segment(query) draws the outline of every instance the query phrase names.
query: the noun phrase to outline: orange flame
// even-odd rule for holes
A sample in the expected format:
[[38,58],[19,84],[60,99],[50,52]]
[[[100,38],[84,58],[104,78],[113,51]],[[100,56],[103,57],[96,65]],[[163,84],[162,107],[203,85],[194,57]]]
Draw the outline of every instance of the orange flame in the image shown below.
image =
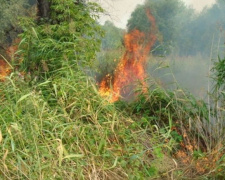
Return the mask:
[[[16,56],[18,59],[18,55],[15,55],[15,54],[18,49],[18,45],[21,40],[18,38],[16,38],[13,42],[11,46],[9,46],[5,51],[5,55],[8,57],[5,59],[9,59],[9,61],[15,60],[14,59]],[[6,76],[9,75],[12,69],[11,68],[9,65],[10,64],[7,64],[5,60],[1,59],[0,60],[0,81],[4,81]]]
[[124,97],[129,93],[130,93],[133,88],[136,81],[141,81],[142,85],[146,87],[144,80],[146,77],[144,66],[146,63],[147,57],[149,52],[157,39],[156,36],[157,29],[154,16],[151,14],[150,10],[146,10],[147,17],[151,23],[150,33],[148,36],[144,33],[136,29],[130,33],[125,35],[124,39],[125,45],[126,50],[117,67],[114,72],[113,76],[107,75],[100,83],[99,88],[99,92],[101,96],[105,96],[110,97],[110,102],[118,101],[120,96]]
[[0,59],[0,81],[4,81],[5,77],[10,73],[10,67],[9,66],[4,60]]

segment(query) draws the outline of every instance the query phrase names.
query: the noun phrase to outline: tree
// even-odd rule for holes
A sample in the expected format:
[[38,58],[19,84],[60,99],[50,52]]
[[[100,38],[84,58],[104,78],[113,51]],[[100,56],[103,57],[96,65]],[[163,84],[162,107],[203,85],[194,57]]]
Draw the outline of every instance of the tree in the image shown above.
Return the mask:
[[[221,41],[219,40],[225,29],[225,2],[220,0],[218,0],[213,6],[209,8],[205,8],[202,12],[193,16],[187,15],[188,17],[192,17],[184,24],[183,25],[179,33],[179,39],[178,43],[179,51],[180,55],[195,55],[199,53],[200,53],[205,56],[209,56],[211,52],[211,45],[213,40],[217,45],[219,41],[221,42],[220,46],[222,47],[222,41]],[[218,53],[219,51],[215,52]]]
[[158,41],[155,46],[155,47],[159,46],[161,47],[154,52],[157,54],[168,54],[173,49],[171,48],[175,46],[176,40],[177,31],[178,29],[176,25],[176,17],[178,16],[179,12],[183,10],[184,4],[179,0],[146,0],[144,5],[140,5],[136,7],[135,11],[131,14],[131,18],[128,21],[127,28],[128,26],[128,31],[132,31],[133,29],[137,29],[143,32],[148,33],[150,30],[151,25],[146,15],[145,10],[147,8],[151,9],[151,11],[155,18],[158,26],[159,31],[158,34]]
[[[54,0],[53,1],[51,0],[37,0],[37,4],[38,10],[37,15],[39,19],[40,22],[40,19],[48,20],[50,19],[51,7],[52,6],[54,6]],[[86,2],[84,1],[86,0],[75,0],[73,3],[76,5],[80,5]],[[58,13],[61,13],[61,10],[57,10]],[[56,9],[55,10],[56,12]]]
[[37,4],[38,10],[37,15],[39,18],[48,19],[50,16],[50,1],[48,0],[37,0]]
[[191,55],[191,51],[193,50],[193,46],[192,39],[193,33],[191,29],[193,25],[193,21],[195,20],[197,16],[195,10],[191,8],[185,7],[184,7],[180,13],[176,16],[176,24],[177,30],[174,49],[174,53],[177,54],[184,56]]
[[105,35],[103,39],[102,40],[102,47],[104,50],[111,49],[117,49],[121,47],[122,47],[122,41],[124,33],[125,30],[118,28],[111,22],[110,21],[106,21],[103,27],[104,32],[105,30]]
[[0,30],[0,53],[3,53],[7,47],[8,46],[12,43],[13,39],[21,32],[21,29],[19,25],[19,21],[18,17],[23,16],[27,13],[27,1],[25,0],[7,0],[9,1],[4,0],[0,0],[0,5],[1,3],[0,10],[0,25],[1,23]]
[[[139,5],[132,14],[128,22],[127,26],[129,31],[136,29],[147,33],[150,29],[151,25],[148,21],[145,12],[145,8],[151,8],[152,13],[155,17],[157,25],[159,30],[158,35],[158,40],[155,45],[155,47],[161,47],[156,49],[154,53],[162,55],[163,54],[175,53],[184,56],[191,55],[195,55],[199,53],[209,56],[211,50],[211,46],[213,37],[214,37],[214,42],[219,42],[219,39],[225,28],[225,0],[217,0],[215,4],[211,8],[206,8],[200,13],[198,13],[191,8],[184,5],[184,3],[179,0],[146,0],[144,5]],[[219,45],[222,46],[222,43]]]

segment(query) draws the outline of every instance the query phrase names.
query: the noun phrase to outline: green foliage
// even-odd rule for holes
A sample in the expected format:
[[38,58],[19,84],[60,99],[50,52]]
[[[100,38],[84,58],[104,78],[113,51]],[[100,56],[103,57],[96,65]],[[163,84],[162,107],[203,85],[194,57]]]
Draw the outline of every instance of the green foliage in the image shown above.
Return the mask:
[[103,10],[95,3],[81,4],[75,4],[74,1],[61,1],[55,0],[51,2],[51,10],[49,22],[47,23],[36,24],[35,19],[26,19],[22,22],[23,32],[21,36],[22,40],[20,44],[20,52],[23,56],[22,68],[24,68],[27,72],[31,72],[32,76],[36,76],[40,77],[46,75],[51,75],[55,70],[60,69],[68,65],[76,69],[89,65],[94,61],[96,53],[99,50],[102,31],[100,27],[95,20]]
[[[114,179],[164,179],[170,177],[177,179],[187,173],[187,169],[178,168],[179,164],[171,154],[180,142],[185,142],[185,138],[177,131],[173,131],[172,127],[179,127],[180,131],[190,129],[189,138],[197,136],[199,144],[208,137],[199,128],[199,124],[204,123],[205,116],[208,112],[205,103],[199,104],[193,97],[177,92],[166,91],[160,88],[154,83],[145,93],[140,95],[135,101],[130,103],[122,102],[111,104],[99,96],[95,83],[83,73],[83,69],[95,59],[95,53],[99,48],[102,31],[95,20],[102,9],[94,3],[76,5],[73,1],[65,1],[53,0],[51,8],[50,18],[37,23],[35,19],[23,19],[22,25],[23,31],[19,52],[24,57],[22,68],[28,72],[24,76],[14,71],[5,81],[0,83],[0,155],[2,159],[0,163],[0,179]],[[222,177],[224,162],[224,155],[218,160],[218,177]],[[216,65],[217,77],[223,77],[223,60]],[[194,155],[197,159],[202,155],[200,150],[195,150]],[[113,50],[108,55],[112,60],[115,55]],[[191,168],[191,175],[195,173]]]
[[[187,34],[183,34],[181,30],[181,36],[187,37],[185,38],[190,40],[189,41],[187,48],[186,50],[184,46],[180,53],[183,54],[189,54],[194,55],[200,52],[208,56],[210,55],[210,52],[212,41],[218,42],[219,40],[220,33],[225,29],[225,21],[223,17],[225,17],[225,5],[224,1],[223,3],[218,3],[214,4],[211,8],[205,9],[197,16],[190,22],[189,27],[186,27],[188,30]],[[222,42],[221,44],[218,45],[222,45]],[[214,35],[214,40],[213,38]]]
[[149,88],[148,96],[144,95],[146,94],[141,94],[137,99],[137,101],[134,101],[131,105],[133,108],[133,113],[136,114],[149,118],[149,120],[153,123],[164,123],[168,124],[168,118],[170,113],[175,115],[175,108],[174,108],[172,103],[173,99],[173,94],[168,94],[163,90],[159,88],[154,88],[154,90],[150,90]]
[[176,18],[174,17],[178,16],[178,14],[184,7],[183,3],[179,0],[170,0],[172,1],[162,0],[157,1],[155,0],[146,0],[144,5],[139,5],[132,14],[130,20],[129,18],[127,26],[129,31],[132,31],[133,29],[137,29],[148,34],[151,28],[151,25],[146,15],[146,9],[150,9],[152,13],[156,20],[156,23],[158,27],[159,31],[157,37],[158,35],[158,41],[155,45],[155,47],[160,47],[153,52],[156,54],[167,54],[171,52],[173,47],[175,46],[175,42],[177,34]]
[[214,78],[216,85],[215,83],[215,88],[213,89],[221,89],[222,91],[221,96],[222,94],[225,98],[225,95],[223,91],[225,88],[225,81],[224,83],[225,75],[225,58],[223,59],[222,60],[219,56],[218,61],[219,62],[215,62],[214,65],[213,69],[212,69],[214,73]]
[[[40,83],[36,83],[32,87],[15,73],[8,77],[5,82],[0,84],[0,94],[1,100],[0,107],[0,120],[1,126],[0,131],[1,135],[0,142],[1,147],[0,151],[0,155],[4,157],[0,164],[0,178],[9,177],[13,179],[21,179],[25,178],[32,179],[41,177],[47,179],[52,177],[68,179],[72,178],[85,179],[90,177],[94,177],[98,178],[103,177],[121,179],[129,178],[130,179],[154,177],[158,177],[157,165],[152,166],[150,159],[146,157],[150,149],[160,143],[158,134],[151,138],[143,127],[142,129],[138,121],[133,121],[127,116],[126,112],[119,110],[113,105],[104,100],[99,96],[94,84],[84,76],[80,71],[74,72],[71,68],[64,69],[65,73],[57,73],[49,79]],[[47,101],[43,94],[43,89],[50,92],[55,103],[53,108]],[[162,148],[156,147],[152,152],[156,159],[163,159]],[[130,127],[136,124],[135,128]]]
[[103,39],[102,40],[102,49],[105,50],[117,49],[122,47],[122,43],[123,39],[124,30],[117,28],[112,22],[108,21],[107,20],[103,26],[103,30],[105,31],[105,35]]
[[137,29],[142,32],[148,33],[150,29],[151,25],[151,24],[148,19],[146,15],[145,7],[142,5],[138,5],[135,10],[136,11],[132,12],[131,17],[128,21],[127,25],[128,29],[128,32],[130,32],[135,29]]
[[[169,139],[169,143],[179,149],[179,143],[183,142],[184,143],[187,141],[183,138],[183,134],[187,134],[189,131],[188,137],[192,139],[198,139],[198,144],[199,142],[201,148],[205,147],[209,148],[212,143],[208,138],[207,131],[208,133],[207,127],[199,127],[198,123],[205,124],[209,124],[208,109],[206,103],[197,101],[194,97],[185,93],[180,90],[176,91],[167,91],[162,89],[158,87],[152,86],[146,93],[140,94],[136,100],[125,106],[119,104],[119,107],[126,109],[126,111],[131,113],[131,116],[139,117],[140,123],[142,128],[148,128],[152,129],[156,124],[156,127],[165,139]],[[175,127],[178,131],[171,130]],[[204,128],[204,131],[200,130],[200,128]],[[192,129],[188,129],[191,125]]]
[[[149,177],[158,177],[157,166],[152,166],[146,157],[149,150],[154,144],[148,145],[144,144],[150,138],[146,131],[138,123],[134,129],[130,128],[134,121],[129,118],[125,112],[101,98],[93,82],[85,76],[81,69],[90,64],[95,57],[95,53],[100,46],[99,39],[101,31],[93,18],[97,15],[92,13],[102,9],[94,4],[76,5],[70,1],[52,1],[51,17],[48,23],[44,20],[37,24],[35,20],[23,19],[22,26],[24,31],[20,45],[19,53],[23,56],[22,68],[27,70],[23,81],[20,74],[15,72],[6,78],[5,82],[0,84],[0,96],[1,100],[0,107],[0,142],[1,146],[0,155],[4,158],[0,165],[0,178],[9,177],[13,179],[36,179],[40,178],[49,179],[53,177],[57,179],[85,179],[89,178],[102,179],[108,178],[113,179],[145,179]],[[156,149],[155,158],[161,157],[161,150]],[[156,135],[152,140],[156,143],[160,139]]]
[[183,139],[182,136],[177,133],[177,131],[172,131],[170,134],[175,141],[179,143],[182,142]]
[[1,23],[0,30],[0,45],[2,46],[6,46],[10,44],[21,30],[19,23],[18,17],[23,16],[28,13],[27,6],[27,0],[0,0],[0,5],[1,3],[0,10],[0,25]]
[[103,78],[108,74],[113,74],[114,70],[115,70],[118,63],[123,55],[124,51],[123,42],[123,38],[125,31],[125,30],[118,28],[111,22],[110,21],[106,21],[104,25],[102,27],[105,33],[104,37],[102,39],[102,45],[101,52],[97,54],[97,60],[95,64],[95,69],[96,67],[98,74],[97,72],[96,79],[99,81]]
[[225,135],[224,127],[225,107],[225,80],[224,82],[225,74],[224,75],[225,67],[225,58],[223,59],[222,59],[218,57],[218,60],[215,61],[212,69],[213,75],[212,74],[213,82],[213,86],[210,93],[211,93],[210,96],[211,110],[210,119],[214,121],[212,122],[215,122],[214,129],[212,129],[216,132],[215,134],[215,138],[218,139],[224,139]]
[[124,50],[123,48],[115,50],[114,49],[108,50],[104,50],[99,53],[98,52],[97,59],[95,66],[98,73],[96,78],[97,80],[101,80],[103,78],[108,74],[110,74],[112,75],[118,64],[121,59],[122,55],[123,57]]
[[203,152],[200,150],[196,151],[194,151],[193,154],[194,158],[196,158],[197,159],[205,156]]
[[[213,38],[213,33],[215,36],[215,41],[217,42],[219,38],[217,35],[222,34],[225,28],[225,19],[224,21],[225,13],[225,3],[221,0],[216,2],[213,6],[209,8],[205,8],[201,13],[198,13],[191,8],[186,6],[182,1],[178,0],[146,0],[144,5],[138,5],[128,21],[127,28],[128,26],[128,31],[132,31],[133,29],[137,29],[143,32],[148,33],[150,29],[151,25],[147,17],[144,9],[149,8],[154,16],[159,30],[158,35],[157,33],[158,39],[154,47],[157,49],[154,49],[153,53],[159,55],[165,55],[173,53],[178,54],[184,56],[191,55],[195,55],[201,53],[206,56],[209,56],[211,43]],[[223,42],[218,45],[222,46]]]

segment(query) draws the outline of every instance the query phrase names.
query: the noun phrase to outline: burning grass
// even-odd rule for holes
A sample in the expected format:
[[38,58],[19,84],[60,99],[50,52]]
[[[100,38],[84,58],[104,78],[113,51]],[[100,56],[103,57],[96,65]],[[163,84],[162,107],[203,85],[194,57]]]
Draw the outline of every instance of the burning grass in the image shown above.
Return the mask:
[[0,81],[4,81],[5,77],[9,74],[10,70],[9,66],[8,65],[4,60],[0,59]]
[[0,81],[4,81],[6,76],[9,75],[13,68],[11,64],[9,63],[13,61],[14,61],[14,57],[16,53],[16,52],[18,49],[18,45],[20,41],[20,39],[18,38],[12,43],[14,44],[10,46],[5,50],[4,54],[7,56],[3,56],[1,53],[0,56],[2,59],[0,59]]
[[174,159],[176,167],[172,171],[176,174],[178,169],[182,170],[176,178],[203,178],[206,176],[219,177],[223,177],[224,169],[224,161],[225,163],[224,155],[225,151],[224,146],[224,136],[222,133],[218,138],[215,130],[215,138],[213,134],[208,134],[211,132],[208,128],[207,124],[211,124],[208,120],[208,110],[206,105],[203,101],[197,104],[194,104],[198,102],[194,97],[182,92],[181,95],[181,90],[170,92],[159,87],[152,89],[148,89],[148,91],[141,95],[134,101],[124,107],[126,112],[131,112],[130,116],[135,120],[141,119],[141,127],[145,128],[148,130],[156,128],[156,130],[163,138],[161,139],[163,146],[168,144],[170,148],[163,151],[165,156],[169,153]]
[[[191,96],[187,95],[180,89],[175,92],[167,91],[157,86],[157,83],[148,84],[148,89],[144,80],[146,76],[145,67],[148,53],[156,39],[155,35],[156,27],[151,13],[147,11],[148,18],[152,25],[151,33],[147,35],[137,30],[131,32],[125,36],[126,51],[113,74],[105,77],[100,85],[100,93],[104,96],[109,96],[111,103],[100,97],[94,82],[88,78],[80,71],[74,71],[69,65],[58,70],[49,78],[43,78],[40,82],[36,79],[30,79],[29,74],[25,74],[25,79],[21,78],[18,72],[14,72],[0,84],[0,143],[1,147],[0,152],[1,157],[0,164],[0,178],[5,179],[108,179],[169,179],[223,177],[224,171],[224,140],[218,139],[212,146],[211,137],[203,128],[199,128],[207,114],[207,109],[204,103],[200,103]],[[120,97],[125,95],[130,89],[123,89],[138,80],[142,85],[136,99],[130,103],[118,101]],[[7,68],[3,68],[0,72],[6,72]],[[4,62],[1,67],[7,67]],[[136,89],[136,86],[131,88]]]
[[[204,138],[207,139],[208,135],[196,130],[195,122],[204,116],[205,107],[200,105],[192,106],[195,101],[188,96],[184,96],[179,92],[168,92],[158,87],[154,84],[141,95],[134,101],[130,103],[119,101],[113,104],[100,97],[94,83],[79,71],[75,72],[70,69],[64,69],[64,76],[58,71],[51,78],[41,82],[25,81],[15,72],[0,85],[0,120],[1,124],[0,135],[0,155],[3,157],[0,162],[0,177],[4,179],[48,179],[52,178],[79,179],[152,179],[156,178],[161,179],[213,177],[214,176],[221,177],[224,172],[224,147],[222,142],[210,152],[206,148]],[[30,86],[31,82],[35,85]]]
[[116,106],[101,98],[98,94],[93,83],[89,80],[80,72],[74,72],[68,69],[67,76],[62,77],[60,74],[36,85],[32,87],[15,73],[0,84],[0,94],[1,100],[0,117],[1,127],[0,132],[1,136],[0,141],[1,146],[0,155],[3,157],[0,162],[0,177],[4,179],[49,179],[54,178],[75,179],[123,179],[163,177],[166,172],[175,166],[171,157],[166,169],[159,171],[157,163],[153,166],[150,161],[154,160],[156,163],[158,159],[164,160],[163,150],[168,151],[163,146],[161,133],[156,133],[153,129],[154,136],[149,135],[149,131],[142,128],[142,124],[136,119],[132,119],[124,110],[118,110]]
[[147,87],[144,80],[147,76],[144,67],[146,64],[147,57],[149,53],[157,38],[156,37],[157,28],[156,26],[155,19],[151,14],[150,10],[146,10],[146,14],[148,18],[151,23],[151,29],[148,35],[138,30],[134,30],[126,35],[125,35],[124,39],[125,49],[126,49],[125,53],[118,64],[112,76],[108,74],[102,80],[99,85],[99,91],[102,96],[110,96],[110,102],[118,101],[120,97],[125,99],[129,99],[129,95],[135,88],[135,82],[140,81],[143,85],[143,86]]

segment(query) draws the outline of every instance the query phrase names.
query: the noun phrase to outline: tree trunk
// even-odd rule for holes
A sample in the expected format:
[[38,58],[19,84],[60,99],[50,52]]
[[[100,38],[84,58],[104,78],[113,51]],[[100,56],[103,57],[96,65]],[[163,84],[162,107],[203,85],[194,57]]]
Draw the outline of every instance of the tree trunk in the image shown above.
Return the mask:
[[42,17],[42,19],[49,19],[50,15],[50,4],[49,0],[37,0],[38,13],[37,13],[39,21]]

